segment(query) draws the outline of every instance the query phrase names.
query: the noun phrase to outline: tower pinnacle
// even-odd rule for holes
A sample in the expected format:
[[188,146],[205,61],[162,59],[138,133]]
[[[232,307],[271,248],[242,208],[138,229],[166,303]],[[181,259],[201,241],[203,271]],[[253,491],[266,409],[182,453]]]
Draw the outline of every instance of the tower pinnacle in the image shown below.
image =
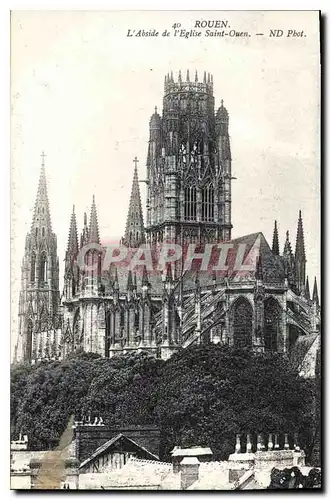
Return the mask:
[[311,298],[310,293],[309,280],[308,275],[306,279],[305,290],[305,297],[307,300],[311,300],[309,299]]
[[304,293],[305,287],[305,283],[306,259],[304,241],[304,234],[303,227],[301,209],[299,212],[299,217],[298,221],[296,242],[295,255],[295,270],[296,284],[297,288],[300,293]]
[[312,299],[314,303],[315,302],[317,306],[318,308],[319,306],[319,298],[317,284],[316,276],[315,275],[314,283]]
[[75,210],[75,206],[73,204],[73,209],[70,221],[70,225],[69,232],[67,250],[68,254],[73,255],[77,255],[78,249],[78,242],[77,227]]
[[133,248],[137,248],[141,244],[145,242],[144,226],[143,219],[140,194],[138,175],[138,170],[137,165],[139,161],[136,156],[133,160],[134,164],[134,173],[133,177],[131,193],[124,237],[121,242],[126,246]]
[[100,244],[99,231],[98,223],[97,212],[95,201],[95,195],[93,195],[93,199],[91,209],[90,219],[89,230],[89,243],[96,243]]

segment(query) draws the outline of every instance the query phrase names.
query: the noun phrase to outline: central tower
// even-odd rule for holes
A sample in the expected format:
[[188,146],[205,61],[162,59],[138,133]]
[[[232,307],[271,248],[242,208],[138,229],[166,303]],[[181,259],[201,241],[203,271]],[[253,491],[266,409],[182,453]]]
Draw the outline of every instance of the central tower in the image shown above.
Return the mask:
[[151,243],[170,242],[179,244],[196,243],[212,243],[231,240],[231,154],[228,128],[229,122],[228,113],[221,100],[221,105],[215,114],[215,101],[213,93],[213,76],[204,74],[203,81],[199,81],[197,71],[192,82],[188,70],[185,79],[180,72],[176,83],[172,73],[165,76],[162,118],[156,109],[150,120],[150,135],[147,160],[147,221],[146,228],[147,240]]

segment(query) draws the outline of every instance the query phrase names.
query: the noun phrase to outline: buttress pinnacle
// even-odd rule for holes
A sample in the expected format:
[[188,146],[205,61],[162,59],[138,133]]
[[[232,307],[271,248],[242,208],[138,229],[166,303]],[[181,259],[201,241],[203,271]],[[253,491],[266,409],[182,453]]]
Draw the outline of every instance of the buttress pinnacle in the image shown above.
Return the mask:
[[279,242],[278,233],[277,222],[275,219],[274,225],[273,240],[272,247],[272,251],[275,255],[279,255]]

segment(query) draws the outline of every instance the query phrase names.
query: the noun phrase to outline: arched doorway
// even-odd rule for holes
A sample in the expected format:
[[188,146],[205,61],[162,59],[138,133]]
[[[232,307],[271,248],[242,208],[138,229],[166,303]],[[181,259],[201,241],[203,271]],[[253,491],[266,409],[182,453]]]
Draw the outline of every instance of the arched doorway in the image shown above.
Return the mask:
[[276,300],[272,297],[267,299],[264,303],[264,342],[265,350],[268,351],[277,352],[278,342],[278,337],[281,325],[281,310],[280,306]]
[[239,298],[233,306],[233,312],[232,316],[233,320],[233,342],[235,347],[237,348],[252,347],[252,330],[253,310],[251,305],[247,299],[243,298]]

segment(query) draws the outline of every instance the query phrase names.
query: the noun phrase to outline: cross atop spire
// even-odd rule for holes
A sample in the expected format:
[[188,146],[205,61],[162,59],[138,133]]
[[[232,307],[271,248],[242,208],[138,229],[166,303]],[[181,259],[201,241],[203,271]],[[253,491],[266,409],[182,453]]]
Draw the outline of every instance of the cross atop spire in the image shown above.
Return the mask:
[[45,155],[44,151],[42,151],[41,156],[40,154],[42,161],[41,159],[41,164],[44,168],[45,164],[45,160],[46,154]]

